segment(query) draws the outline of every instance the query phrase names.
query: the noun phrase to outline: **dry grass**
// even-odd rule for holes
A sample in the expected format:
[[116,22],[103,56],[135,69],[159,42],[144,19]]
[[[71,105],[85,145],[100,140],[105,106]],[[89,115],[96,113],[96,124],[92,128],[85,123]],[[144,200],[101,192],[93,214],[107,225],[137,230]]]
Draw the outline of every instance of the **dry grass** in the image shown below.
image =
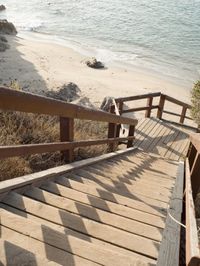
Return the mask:
[[[0,112],[0,124],[1,128],[0,137],[0,145],[12,145],[46,143],[59,141],[59,121],[57,117],[51,117],[44,115],[27,114],[18,112]],[[51,153],[38,154],[25,157],[4,159],[0,161],[0,181],[18,176],[46,169],[63,164],[60,152]],[[75,123],[75,140],[84,140],[102,138],[106,137],[107,127],[105,123],[101,123],[77,120]],[[75,149],[75,160],[78,160],[102,154],[106,152],[107,147],[105,144],[100,146],[94,146],[83,148]]]
[[[46,143],[59,141],[59,117],[52,117],[45,115],[26,114],[19,112],[8,112],[0,111],[0,145],[12,145]],[[39,154],[24,157],[10,158],[0,161],[0,181],[13,178],[22,175],[46,169],[63,164],[60,152]],[[75,120],[75,140],[87,140],[92,139],[105,138],[107,134],[107,124],[98,122]],[[75,160],[78,160],[95,156],[105,153],[107,149],[107,145],[103,145],[99,146],[94,146],[83,148],[75,149]],[[14,82],[14,89],[19,89],[18,85]]]

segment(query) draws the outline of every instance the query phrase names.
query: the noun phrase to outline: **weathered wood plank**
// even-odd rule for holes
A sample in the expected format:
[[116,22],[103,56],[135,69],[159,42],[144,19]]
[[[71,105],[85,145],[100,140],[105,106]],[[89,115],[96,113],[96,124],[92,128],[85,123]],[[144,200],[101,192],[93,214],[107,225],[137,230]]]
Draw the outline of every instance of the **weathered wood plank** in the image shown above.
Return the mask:
[[180,225],[171,218],[171,216],[179,222],[181,222],[182,207],[183,193],[184,171],[184,162],[180,162],[179,165],[179,169],[178,169],[176,182],[171,200],[166,221],[166,225],[164,230],[163,237],[160,248],[159,253],[158,259],[157,266],[174,266],[179,265],[179,258],[180,236]]
[[37,216],[35,216],[26,212],[12,207],[4,204],[0,204],[0,205],[3,209],[7,210],[12,213],[20,216],[25,217],[38,223],[42,226],[42,224],[44,224],[49,227],[66,235],[70,235],[88,242],[94,243],[95,245],[99,245],[99,246],[113,251],[118,253],[119,254],[123,254],[127,256],[136,258],[143,262],[151,265],[151,266],[155,264],[154,260],[147,257],[131,251],[111,244],[92,237],[91,236],[89,237],[86,235],[76,231],[54,223],[47,220],[45,220]]
[[101,199],[94,196],[85,194],[85,193],[62,186],[53,182],[47,182],[41,186],[41,188],[52,193],[59,195],[66,198],[74,200],[74,201],[83,203],[108,212],[114,213],[123,217],[124,217],[135,220],[161,228],[164,228],[165,225],[164,218],[154,215],[147,213],[146,212],[130,208],[126,206],[122,206],[122,205]]
[[196,257],[196,264],[197,266],[200,262],[200,253],[199,246],[198,233],[196,221],[195,212],[194,202],[192,193],[191,178],[190,172],[188,159],[186,159],[185,172],[185,176],[186,190],[185,194],[186,198],[186,265],[191,265],[189,266],[196,265],[192,263],[192,258]]
[[129,149],[117,151],[112,153],[102,155],[97,157],[86,159],[81,161],[73,162],[73,163],[57,167],[52,168],[47,170],[32,174],[27,175],[17,178],[0,182],[0,194],[29,184],[32,184],[33,182],[44,181],[45,179],[54,178],[59,175],[70,171],[76,169],[98,162],[102,160],[105,160],[127,152],[134,152],[138,149],[134,148],[129,148]]
[[83,217],[105,224],[118,228],[125,231],[152,239],[157,241],[161,241],[162,235],[162,230],[153,226],[144,224],[144,223],[132,220],[101,210],[95,208],[91,206],[87,206],[79,202],[75,202],[72,200],[60,197],[56,195],[34,187],[25,191],[24,195],[32,198],[41,202],[46,203],[57,208],[62,209]]
[[66,177],[83,183],[95,186],[99,188],[103,187],[104,189],[115,192],[119,191],[118,192],[125,195],[129,195],[130,193],[136,195],[143,195],[150,198],[155,199],[166,202],[168,202],[170,197],[171,193],[168,189],[158,187],[156,191],[152,190],[151,187],[150,187],[136,183],[134,185],[125,183],[118,181],[114,178],[110,180],[110,178],[93,174],[94,175],[88,175],[87,178],[83,177],[81,174],[77,175],[71,173],[66,176]]
[[[87,259],[94,262],[101,264],[106,265],[119,265],[117,266],[126,265],[130,265],[130,263],[136,263],[138,259],[131,258],[103,248],[91,243],[87,242],[86,246],[86,242],[69,235],[68,236],[50,228],[48,226],[42,225],[30,220],[11,213],[3,209],[0,210],[1,217],[0,224],[14,230],[20,233],[43,242],[52,246],[58,248],[67,252],[78,254],[83,258],[85,258],[80,265],[87,265]],[[90,252],[87,251],[90,250]]]
[[[117,229],[107,225],[101,224],[91,220],[81,217],[75,215],[62,210],[58,210],[57,208],[38,202],[13,192],[10,192],[2,201],[14,207],[24,209],[28,212],[53,222],[78,231],[93,237],[98,238],[105,241],[116,245],[139,253],[145,255],[149,256],[152,258],[157,258],[158,255],[159,243],[155,241],[139,236]],[[72,247],[72,243],[70,241],[70,247]],[[88,252],[85,254],[88,255]]]
[[122,183],[115,182],[109,181],[109,179],[101,177],[95,177],[94,180],[86,178],[81,177],[77,178],[77,176],[73,176],[73,174],[71,174],[66,176],[66,180],[67,178],[70,184],[71,180],[85,184],[89,186],[92,186],[98,189],[103,189],[106,191],[121,195],[129,198],[133,197],[142,199],[146,202],[153,200],[165,203],[169,202],[170,195],[166,195],[162,192],[158,191],[153,191],[150,189],[141,188],[141,190],[139,190],[134,186],[126,185]]
[[166,203],[148,198],[148,199],[139,195],[137,196],[131,195],[133,196],[126,197],[116,193],[112,193],[103,189],[103,188],[100,189],[93,186],[92,187],[88,185],[77,182],[73,180],[68,180],[67,178],[63,177],[58,177],[60,178],[56,178],[55,182],[64,186],[70,187],[76,190],[83,192],[87,194],[96,196],[101,198],[107,200],[123,205],[127,206],[134,209],[139,209],[139,210],[143,209],[145,211],[162,217],[164,216],[165,217],[167,205]]

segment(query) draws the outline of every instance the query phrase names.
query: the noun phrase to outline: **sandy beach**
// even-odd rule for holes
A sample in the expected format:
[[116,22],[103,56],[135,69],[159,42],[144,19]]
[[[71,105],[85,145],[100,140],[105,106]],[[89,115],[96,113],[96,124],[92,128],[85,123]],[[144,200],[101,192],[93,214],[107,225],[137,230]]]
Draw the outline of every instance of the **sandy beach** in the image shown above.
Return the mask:
[[103,70],[97,70],[89,68],[84,63],[87,57],[67,47],[58,44],[45,42],[22,37],[8,37],[10,48],[0,54],[0,83],[9,85],[11,80],[17,79],[20,85],[26,90],[38,93],[42,90],[55,90],[64,84],[71,82],[77,84],[81,91],[81,96],[88,97],[93,104],[99,106],[105,96],[120,97],[159,91],[164,92],[170,95],[186,102],[190,102],[190,90],[193,84],[184,84],[168,77],[160,76],[159,74],[134,67],[130,68],[125,66],[118,67],[113,64],[108,66]]

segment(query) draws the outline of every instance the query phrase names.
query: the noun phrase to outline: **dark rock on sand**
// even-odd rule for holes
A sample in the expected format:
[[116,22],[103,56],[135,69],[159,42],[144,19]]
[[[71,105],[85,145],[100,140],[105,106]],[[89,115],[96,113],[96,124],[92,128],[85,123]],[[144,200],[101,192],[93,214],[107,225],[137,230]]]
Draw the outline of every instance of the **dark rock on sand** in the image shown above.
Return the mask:
[[0,52],[3,52],[7,49],[9,49],[9,45],[7,43],[0,41]]
[[0,52],[3,52],[10,47],[9,46],[7,43],[7,40],[4,36],[0,36]]
[[0,5],[0,11],[2,11],[6,10],[6,7],[4,5]]
[[103,63],[99,61],[98,62],[96,58],[91,58],[90,60],[86,61],[86,65],[89,67],[97,69],[101,69],[105,67]]
[[72,83],[67,83],[69,84],[64,84],[60,89],[59,87],[57,91],[50,91],[46,92],[46,96],[49,97],[60,100],[70,102],[79,99],[80,97],[79,92],[80,94],[80,90],[76,84]]
[[9,22],[5,19],[1,20],[0,21],[0,32],[1,34],[16,35],[17,33],[17,31],[13,23]]

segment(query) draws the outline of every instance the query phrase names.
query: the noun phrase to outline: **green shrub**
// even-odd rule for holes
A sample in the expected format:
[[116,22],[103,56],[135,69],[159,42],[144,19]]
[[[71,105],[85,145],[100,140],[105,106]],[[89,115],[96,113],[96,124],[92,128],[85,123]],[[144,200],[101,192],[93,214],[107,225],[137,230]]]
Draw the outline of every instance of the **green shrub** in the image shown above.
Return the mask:
[[200,124],[200,80],[195,83],[193,88],[192,91],[191,101],[192,103],[191,115],[192,117],[199,126]]

